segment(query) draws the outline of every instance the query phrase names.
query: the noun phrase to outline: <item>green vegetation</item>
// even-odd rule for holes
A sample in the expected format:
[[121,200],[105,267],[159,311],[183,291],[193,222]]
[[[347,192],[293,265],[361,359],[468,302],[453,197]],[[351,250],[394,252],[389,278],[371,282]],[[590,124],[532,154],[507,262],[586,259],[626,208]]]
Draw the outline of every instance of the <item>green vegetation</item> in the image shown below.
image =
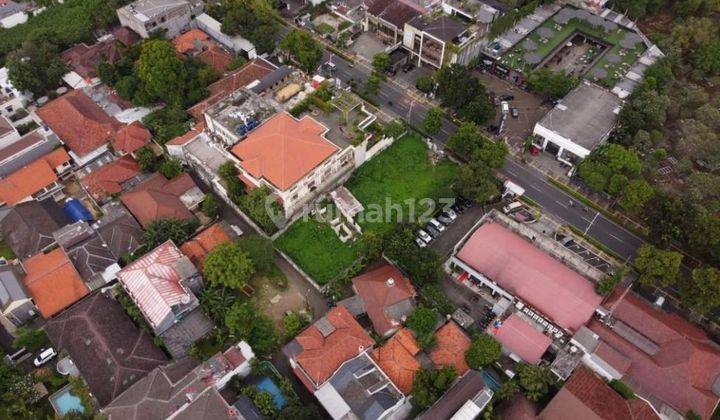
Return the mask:
[[481,125],[488,123],[496,115],[496,108],[490,100],[489,95],[485,87],[478,78],[472,75],[468,68],[459,65],[453,64],[438,71],[434,78],[437,84],[437,94],[443,106],[450,108],[458,113],[461,119]]
[[635,394],[630,387],[623,382],[618,380],[613,379],[609,382],[609,386],[624,398],[627,399],[631,399],[635,398]]
[[208,218],[213,219],[217,218],[220,214],[220,207],[216,197],[211,193],[207,193],[204,197],[202,204],[202,211]]
[[204,260],[203,275],[208,282],[215,287],[225,287],[237,290],[243,290],[256,271],[253,261],[250,256],[234,243],[224,243],[219,245],[208,254]]
[[417,372],[413,381],[412,396],[413,414],[418,414],[425,409],[433,405],[450,387],[457,376],[457,373],[454,367],[447,367],[433,370],[422,368]]
[[38,392],[34,387],[35,381],[31,375],[23,373],[15,366],[3,359],[0,363],[0,418],[14,419],[17,418],[40,418],[41,414],[40,412],[41,408],[34,404],[39,398]]
[[565,96],[580,83],[578,77],[572,77],[562,72],[555,72],[547,68],[543,68],[530,73],[527,81],[529,89],[545,97],[552,99],[559,99]]
[[465,360],[472,369],[478,369],[488,366],[500,358],[502,354],[502,347],[500,343],[496,341],[493,337],[487,334],[483,333],[473,339],[470,347],[465,354]]
[[[191,236],[192,236],[199,226],[198,220],[194,219],[187,220],[171,219],[159,219],[151,222],[145,229],[143,235],[143,248],[144,252],[151,250],[168,240],[172,240],[178,246],[183,243]],[[141,255],[140,249],[136,254]]]
[[438,323],[438,316],[437,312],[430,308],[421,305],[415,309],[415,311],[407,318],[407,327],[414,331],[416,335],[418,343],[422,348],[430,347],[434,342],[434,337],[435,327]]
[[178,176],[184,172],[184,169],[182,165],[178,160],[174,159],[166,160],[160,165],[159,171],[165,178],[169,180],[174,178]]
[[258,54],[270,53],[274,51],[279,31],[277,12],[269,0],[222,0],[216,17],[222,24],[221,31],[227,34],[243,36],[255,45]]
[[0,241],[0,257],[3,257],[9,260],[15,259],[16,257],[10,246],[5,243],[5,241],[1,240]]
[[16,332],[16,337],[13,342],[13,347],[18,348],[25,347],[31,354],[50,343],[49,340],[44,330],[40,329],[31,329],[27,327],[20,327]]
[[638,281],[642,284],[652,286],[667,286],[675,283],[678,278],[682,259],[682,255],[676,252],[659,249],[649,244],[643,244],[639,249],[635,258],[634,265],[639,274]]
[[301,69],[308,73],[312,73],[317,67],[322,57],[323,51],[322,46],[313,38],[311,34],[305,31],[297,29],[294,29],[286,35],[280,43],[279,47],[291,57],[291,59],[297,63]]

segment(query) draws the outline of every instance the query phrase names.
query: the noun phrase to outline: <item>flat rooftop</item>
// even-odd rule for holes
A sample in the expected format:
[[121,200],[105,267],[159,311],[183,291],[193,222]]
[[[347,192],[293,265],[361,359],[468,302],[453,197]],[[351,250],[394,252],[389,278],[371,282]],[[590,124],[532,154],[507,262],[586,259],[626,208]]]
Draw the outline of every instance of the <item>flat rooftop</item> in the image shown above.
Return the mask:
[[232,133],[236,133],[236,128],[245,123],[244,119],[253,119],[259,122],[263,121],[275,114],[276,110],[263,98],[245,88],[241,88],[233,92],[226,98],[218,102],[207,109],[206,114],[219,123]]
[[622,102],[617,96],[605,89],[589,83],[582,83],[559,102],[552,110],[548,112],[538,124],[577,144],[590,151],[604,141],[615,126],[618,116],[619,109]]
[[169,9],[179,8],[190,4],[191,2],[184,0],[138,0],[124,7],[126,9],[136,16],[139,20],[149,20],[156,16],[166,12]]

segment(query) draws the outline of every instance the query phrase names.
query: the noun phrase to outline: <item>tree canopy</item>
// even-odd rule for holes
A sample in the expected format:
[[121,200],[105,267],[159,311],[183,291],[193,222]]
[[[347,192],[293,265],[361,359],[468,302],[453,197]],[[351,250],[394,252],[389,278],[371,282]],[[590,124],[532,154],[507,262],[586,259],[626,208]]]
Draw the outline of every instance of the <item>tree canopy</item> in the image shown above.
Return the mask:
[[233,243],[223,243],[218,246],[209,253],[204,260],[203,275],[211,284],[237,289],[242,289],[248,282],[256,272],[255,266],[249,254]]
[[457,373],[454,367],[446,367],[439,369],[421,369],[416,373],[413,381],[412,396],[413,397],[411,401],[416,412],[419,412],[433,405],[450,387],[457,376]]
[[435,327],[438,322],[438,314],[433,309],[420,305],[407,319],[407,326],[415,332],[419,344],[423,347],[427,347],[433,343]]
[[435,107],[431,107],[427,112],[422,125],[423,130],[430,135],[434,135],[438,133],[442,127],[442,122],[444,117],[444,113],[441,108]]
[[568,75],[563,72],[556,72],[546,68],[542,68],[531,73],[528,78],[527,82],[529,88],[539,94],[551,99],[558,99],[564,97],[574,88],[579,84],[579,79]]
[[465,360],[472,369],[480,369],[489,365],[500,358],[502,354],[502,347],[500,343],[496,341],[493,337],[484,333],[473,339],[470,347],[465,354]]
[[280,43],[280,48],[287,53],[299,65],[301,69],[308,73],[312,73],[317,67],[323,55],[323,50],[319,43],[315,41],[311,34],[305,31],[298,29],[293,29],[284,37]]
[[656,286],[666,286],[675,283],[678,277],[680,266],[682,259],[682,255],[673,251],[667,251],[660,249],[648,244],[644,244],[640,248],[635,259],[634,264],[639,274],[638,280],[641,284]]
[[720,305],[720,272],[717,268],[711,267],[701,267],[693,270],[690,277],[680,282],[680,294],[683,305],[697,312],[703,314]]

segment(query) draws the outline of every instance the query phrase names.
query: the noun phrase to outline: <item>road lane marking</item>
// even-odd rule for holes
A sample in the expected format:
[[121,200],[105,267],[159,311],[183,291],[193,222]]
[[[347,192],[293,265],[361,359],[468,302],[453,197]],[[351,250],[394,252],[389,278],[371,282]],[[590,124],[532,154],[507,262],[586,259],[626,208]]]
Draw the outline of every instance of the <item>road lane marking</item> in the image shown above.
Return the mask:
[[559,201],[555,200],[555,204],[556,203],[562,207],[567,209],[568,207],[567,205]]
[[610,233],[608,233],[609,235],[610,236],[616,240],[622,243],[624,243],[624,241],[616,236]]
[[[590,223],[583,234],[587,235],[587,233],[596,220],[600,214],[598,211],[595,216]],[[584,220],[584,217],[583,218]]]
[[541,189],[536,186],[531,184],[529,187],[541,193],[544,192]]

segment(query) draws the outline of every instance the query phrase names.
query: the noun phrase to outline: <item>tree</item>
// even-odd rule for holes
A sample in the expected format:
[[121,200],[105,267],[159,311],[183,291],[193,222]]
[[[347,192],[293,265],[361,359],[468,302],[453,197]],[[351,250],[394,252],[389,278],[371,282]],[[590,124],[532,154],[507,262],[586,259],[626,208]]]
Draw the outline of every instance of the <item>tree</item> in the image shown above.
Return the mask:
[[417,89],[424,93],[428,94],[434,90],[435,84],[432,76],[428,75],[423,75],[418,77],[415,81],[415,85]]
[[151,172],[154,170],[156,157],[150,148],[144,146],[136,151],[135,156],[137,161],[140,168],[143,172]]
[[532,401],[538,401],[550,391],[550,386],[555,385],[555,378],[552,372],[546,367],[541,367],[534,365],[524,363],[520,363],[517,367],[518,384],[520,389],[527,398]]
[[443,277],[442,259],[438,253],[429,248],[418,248],[415,243],[415,235],[412,228],[398,224],[393,231],[387,234],[383,246],[385,255],[399,266],[402,270],[406,272],[416,287],[422,287],[426,285],[435,283]]
[[382,74],[390,70],[391,62],[389,54],[385,52],[379,52],[373,56],[372,65],[375,71],[376,72]]
[[714,38],[702,43],[693,54],[693,62],[696,68],[702,71],[706,76],[713,76],[720,75],[720,40]]
[[314,39],[310,33],[298,29],[294,29],[286,35],[280,43],[280,48],[284,51],[307,73],[311,73],[315,70],[323,55],[323,49]]
[[531,90],[551,99],[558,99],[564,97],[574,88],[578,85],[579,81],[578,77],[572,77],[563,72],[556,72],[544,67],[531,73],[528,78],[528,86]]
[[474,77],[466,67],[457,64],[453,64],[439,70],[436,75],[437,87],[437,93],[443,105],[451,108],[455,110],[459,110],[464,106],[474,101],[479,97],[483,96],[488,97],[485,89],[478,79]]
[[214,219],[218,217],[220,213],[220,207],[216,198],[212,193],[207,193],[204,197],[202,204],[202,211],[208,218]]
[[642,210],[647,202],[653,197],[655,193],[654,188],[643,179],[637,179],[629,182],[625,188],[620,199],[620,205],[627,211],[632,214],[639,214]]
[[276,347],[278,343],[277,332],[276,332],[273,320],[266,316],[258,314],[255,319],[252,332],[249,343],[255,352],[260,355],[269,355]]
[[275,261],[274,263],[275,251],[272,241],[263,237],[256,235],[242,236],[238,241],[235,242],[235,246],[248,254],[253,262],[257,274],[267,274],[276,268]]
[[497,113],[497,109],[493,102],[486,95],[482,95],[459,109],[458,114],[461,119],[465,121],[470,121],[480,125],[484,125],[493,119]]
[[168,141],[176,137],[186,134],[189,128],[190,117],[179,104],[174,103],[149,113],[143,120],[143,124],[153,133],[153,138],[161,144],[165,144]]
[[494,176],[488,167],[479,162],[469,163],[461,166],[458,172],[457,178],[453,186],[453,190],[462,196],[474,201],[481,203],[487,202],[499,196],[500,192],[499,182]]
[[20,49],[10,54],[7,58],[6,66],[8,70],[8,77],[15,87],[22,91],[28,91],[37,96],[41,96],[50,90],[57,88],[62,84],[62,78],[67,71],[67,67],[59,55],[59,48],[47,36],[40,36],[31,41],[24,42]]
[[240,35],[252,42],[256,48],[258,54],[269,53],[273,52],[278,32],[278,26],[275,22],[275,18],[277,13],[274,7],[266,0],[222,0],[220,9],[224,12],[224,16],[220,16],[218,20],[222,22],[221,32],[232,35]]
[[273,415],[277,412],[277,408],[272,394],[270,392],[262,390],[256,393],[253,399],[253,403],[263,415],[271,417]]
[[596,288],[598,294],[605,296],[609,295],[613,291],[615,287],[622,279],[625,274],[625,269],[621,268],[611,275],[607,276],[598,282]]
[[166,218],[153,220],[145,229],[143,233],[143,243],[147,249],[153,249],[166,241],[171,240],[177,245],[184,243],[195,231],[198,227],[198,223],[196,219],[185,220]]
[[378,93],[382,80],[380,76],[373,72],[370,76],[366,79],[364,87],[365,93],[368,95],[374,95]]
[[251,336],[256,313],[256,310],[250,302],[237,300],[225,314],[224,322],[230,333],[234,335],[236,339],[249,340]]
[[152,97],[171,103],[179,100],[183,94],[185,71],[183,64],[178,56],[172,43],[168,41],[157,39],[153,39],[143,42],[139,59],[137,65],[137,75],[143,85],[143,89]]
[[711,264],[720,265],[720,216],[709,214],[705,214],[697,219],[690,231],[688,238],[688,243],[692,251],[703,258]]
[[166,160],[160,165],[159,172],[169,180],[174,178],[182,174],[184,170],[182,164],[178,160],[174,159]]
[[245,184],[242,183],[238,177],[238,170],[233,161],[227,161],[218,167],[218,175],[224,183],[230,200],[236,204],[240,203],[242,197],[245,192]]
[[31,353],[33,353],[47,344],[48,340],[46,333],[41,329],[31,329],[27,327],[20,327],[16,332],[16,337],[13,342],[13,347],[18,348],[24,347]]
[[502,354],[502,347],[500,343],[496,341],[493,337],[487,334],[482,334],[475,338],[474,338],[469,349],[465,352],[465,359],[471,369],[480,369],[489,365],[500,358]]
[[420,305],[407,319],[407,326],[415,332],[419,345],[424,348],[427,347],[432,343],[434,339],[433,335],[438,321],[437,314],[433,309]]
[[283,317],[283,321],[285,332],[288,337],[294,337],[299,334],[304,327],[305,323],[303,319],[299,314],[294,312],[290,312]]
[[720,305],[720,271],[713,267],[708,266],[693,269],[691,277],[680,282],[680,294],[683,305],[699,313],[703,314]]
[[504,142],[493,142],[482,134],[474,123],[470,122],[466,122],[461,124],[457,131],[450,136],[447,142],[447,147],[458,155],[470,161],[477,161],[483,164],[490,169],[496,169],[502,167],[505,161],[508,152],[507,147]]
[[203,273],[208,282],[219,286],[223,286],[235,289],[242,289],[252,277],[255,273],[255,267],[248,253],[242,250],[234,244],[230,243],[223,243],[218,246],[207,255],[204,261]]
[[666,286],[672,284],[677,280],[682,259],[682,255],[673,251],[667,251],[660,249],[648,244],[644,244],[640,248],[635,259],[634,264],[639,274],[638,281],[642,284],[652,286]]
[[457,376],[457,372],[453,366],[437,369],[429,369],[421,368],[416,374],[413,380],[412,397],[411,401],[416,412],[419,412],[433,405],[450,387]]
[[423,130],[429,134],[434,135],[438,133],[442,127],[442,121],[444,116],[444,112],[438,107],[431,107],[427,112],[425,117],[423,121]]

